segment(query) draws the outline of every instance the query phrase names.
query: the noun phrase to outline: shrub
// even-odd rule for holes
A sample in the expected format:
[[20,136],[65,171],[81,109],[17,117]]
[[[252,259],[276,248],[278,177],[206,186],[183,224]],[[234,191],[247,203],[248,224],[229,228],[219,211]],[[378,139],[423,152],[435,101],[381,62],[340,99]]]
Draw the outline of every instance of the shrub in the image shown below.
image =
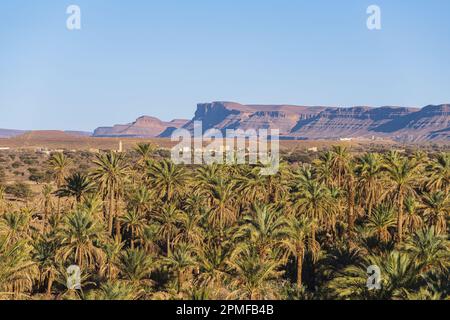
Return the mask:
[[17,198],[26,199],[32,196],[32,192],[30,188],[27,184],[21,183],[15,183],[15,184],[7,186],[6,185],[5,191],[6,193],[11,195]]

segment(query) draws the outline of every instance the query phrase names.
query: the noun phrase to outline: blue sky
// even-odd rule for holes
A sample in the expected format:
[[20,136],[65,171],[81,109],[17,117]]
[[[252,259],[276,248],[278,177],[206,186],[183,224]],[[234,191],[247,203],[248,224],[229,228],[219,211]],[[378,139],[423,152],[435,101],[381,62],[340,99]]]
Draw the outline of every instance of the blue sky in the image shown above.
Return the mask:
[[[92,130],[99,126],[130,122],[142,115],[154,115],[164,120],[192,117],[198,102],[224,100],[245,103],[278,103],[343,106],[358,105],[394,105],[417,106],[450,102],[450,0],[391,0],[387,1],[375,0],[314,0],[70,0],[1,0],[0,8],[0,128],[33,129],[69,129]],[[66,8],[72,4],[79,5],[82,12],[82,31],[66,30]],[[366,27],[366,8],[373,3],[381,7],[382,31],[369,31]]]

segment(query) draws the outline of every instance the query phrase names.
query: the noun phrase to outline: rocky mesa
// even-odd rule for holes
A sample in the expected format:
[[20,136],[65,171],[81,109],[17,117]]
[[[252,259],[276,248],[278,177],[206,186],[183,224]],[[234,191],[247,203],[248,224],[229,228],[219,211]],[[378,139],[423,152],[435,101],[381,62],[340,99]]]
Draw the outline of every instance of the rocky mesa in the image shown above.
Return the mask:
[[193,131],[194,121],[201,121],[205,131],[214,127],[224,132],[228,129],[239,129],[243,130],[254,129],[278,129],[282,138],[287,139],[300,139],[305,140],[312,139],[375,138],[415,142],[449,140],[450,134],[450,105],[431,105],[420,108],[414,108],[390,106],[376,107],[361,106],[351,107],[303,106],[287,105],[245,105],[233,102],[213,102],[198,104],[193,120],[174,120],[170,122],[165,122],[153,117],[144,116],[129,124],[95,129],[94,136],[101,137],[121,136],[128,137],[169,137],[176,128],[184,128]]
[[189,120],[176,119],[169,122],[164,122],[157,118],[148,116],[142,116],[132,123],[123,125],[119,124],[111,127],[101,127],[96,129],[93,134],[94,137],[123,137],[146,138],[152,138],[162,136],[169,136],[173,130],[183,127]]

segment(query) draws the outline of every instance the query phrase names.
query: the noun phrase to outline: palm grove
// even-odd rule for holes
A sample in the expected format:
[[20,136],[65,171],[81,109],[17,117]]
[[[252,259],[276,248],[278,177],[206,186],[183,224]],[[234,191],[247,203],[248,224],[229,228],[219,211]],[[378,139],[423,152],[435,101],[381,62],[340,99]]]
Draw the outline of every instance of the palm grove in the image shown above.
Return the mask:
[[[0,187],[0,299],[446,299],[450,297],[449,279],[450,249],[448,234],[450,171],[450,153],[428,154],[421,151],[406,156],[397,152],[354,154],[345,148],[337,146],[323,153],[311,163],[293,164],[282,162],[279,172],[272,176],[259,175],[260,166],[234,165],[182,166],[158,156],[150,144],[139,144],[133,152],[123,153],[110,152],[97,155],[88,174],[77,171],[77,164],[61,153],[53,154],[47,164],[53,174],[53,182],[42,187],[41,194],[31,201],[19,206],[5,199],[4,187]],[[70,289],[66,287],[67,269],[71,264],[81,267],[81,289]],[[367,268],[371,265],[379,266],[381,273],[381,290],[369,290],[367,286]]]

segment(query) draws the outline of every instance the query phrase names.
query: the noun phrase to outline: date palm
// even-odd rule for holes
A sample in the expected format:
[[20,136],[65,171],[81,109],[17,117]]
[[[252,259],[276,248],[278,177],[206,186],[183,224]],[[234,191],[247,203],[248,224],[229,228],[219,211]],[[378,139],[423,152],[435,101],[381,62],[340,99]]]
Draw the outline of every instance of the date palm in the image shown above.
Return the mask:
[[122,153],[111,152],[106,154],[97,155],[94,161],[96,167],[91,175],[92,179],[98,183],[99,188],[103,193],[106,198],[109,198],[108,222],[107,224],[109,233],[112,234],[113,224],[113,219],[116,218],[117,213],[115,209],[117,206],[118,197],[129,172],[127,164]]
[[156,148],[153,144],[145,143],[139,143],[134,150],[138,153],[139,157],[139,159],[138,163],[141,167],[145,167],[151,159],[151,155],[153,154],[156,149]]
[[192,270],[195,265],[195,259],[193,253],[193,249],[191,245],[183,243],[179,243],[170,255],[163,259],[163,263],[171,268],[175,272],[177,281],[177,292],[179,293],[183,287],[185,276],[187,272]]
[[121,221],[123,224],[126,230],[130,232],[130,243],[131,249],[134,249],[135,243],[138,239],[142,238],[146,224],[146,220],[143,215],[136,210],[130,210],[132,211],[127,211],[125,215],[121,217]]
[[450,153],[442,153],[436,156],[427,167],[427,171],[429,172],[429,180],[427,185],[432,191],[444,190],[447,194],[450,190]]
[[391,239],[391,235],[388,228],[394,227],[396,223],[395,217],[394,208],[389,205],[385,204],[380,204],[374,208],[373,214],[369,218],[366,227],[370,234],[374,234],[380,242],[386,243]]
[[235,248],[231,241],[225,241],[220,244],[209,242],[202,246],[196,248],[197,258],[200,269],[199,272],[199,283],[204,286],[220,287],[229,276],[230,269],[229,267],[230,259],[232,259]]
[[37,274],[36,264],[31,259],[31,247],[23,240],[17,241],[9,245],[7,240],[4,236],[0,236],[0,299],[19,298],[23,298],[27,293],[31,293],[34,279]]
[[79,204],[85,195],[94,191],[95,187],[91,181],[90,181],[89,177],[83,174],[79,173],[75,173],[70,176],[65,178],[65,184],[58,189],[56,193],[59,197],[74,197],[77,205]]
[[5,187],[1,185],[0,186],[0,214],[4,213],[6,200],[5,193]]
[[139,299],[145,292],[137,287],[123,281],[109,281],[103,284],[102,284],[100,288],[90,293],[87,297],[88,300],[100,300],[115,301],[124,300],[128,301],[135,300]]
[[188,180],[188,176],[183,166],[174,164],[172,161],[164,159],[166,160],[154,163],[148,170],[147,175],[151,185],[158,193],[161,198],[163,198],[163,201],[169,203],[173,201],[175,196],[181,194],[186,188]]
[[209,216],[209,221],[214,227],[223,228],[230,225],[236,221],[238,213],[235,206],[236,195],[234,183],[228,181],[221,177],[219,177],[206,187],[206,195],[209,207],[212,209]]
[[132,210],[134,210],[139,214],[146,214],[146,212],[150,210],[151,205],[154,194],[150,191],[144,186],[140,186],[139,188],[133,191],[129,197],[129,204]]
[[367,209],[367,214],[370,218],[372,212],[372,208],[379,198],[382,187],[381,174],[382,176],[382,159],[380,155],[376,153],[367,153],[360,157],[357,161],[356,169],[356,173],[359,179],[357,184],[363,203]]
[[312,228],[312,223],[310,219],[304,215],[297,218],[293,217],[288,220],[288,224],[283,228],[282,233],[284,233],[285,237],[282,242],[283,246],[285,246],[290,254],[291,254],[296,258],[297,262],[297,276],[296,283],[299,289],[302,287],[302,280],[303,260],[306,250],[308,234]]
[[[58,189],[63,185],[65,177],[68,171],[68,170],[72,163],[72,161],[66,157],[63,153],[55,153],[50,157],[49,162],[51,169],[53,172],[57,189]],[[60,212],[60,198],[58,198],[57,201],[57,216],[59,216]]]
[[404,244],[403,249],[412,256],[413,259],[418,265],[423,272],[434,271],[446,271],[450,266],[450,242],[445,235],[439,234],[433,226],[428,228],[424,228],[418,231]]
[[323,183],[329,187],[335,185],[333,165],[334,159],[333,153],[330,151],[326,151],[319,156],[319,159],[314,162],[315,167],[318,181]]
[[[294,208],[297,210],[298,214],[303,214],[309,217],[313,221],[317,222],[320,226],[326,218],[327,214],[332,211],[330,210],[331,200],[329,189],[325,185],[321,184],[314,180],[310,180],[305,182],[294,196]],[[316,223],[311,224],[311,240],[314,247],[318,246],[316,243]]]
[[286,225],[286,220],[279,210],[273,207],[274,206],[254,204],[250,213],[243,218],[243,223],[236,235],[237,237],[241,237],[244,239],[248,239],[257,249],[261,257],[265,257],[271,250],[271,248],[281,241],[284,235],[283,230]]
[[255,247],[251,246],[247,246],[236,255],[229,263],[231,270],[232,268],[231,285],[234,289],[230,294],[228,298],[235,299],[235,298],[242,299],[256,300],[269,299],[274,299],[276,295],[273,284],[270,282],[280,276],[280,271],[277,271],[281,264],[280,260],[274,259],[271,257],[262,258]]
[[91,268],[102,263],[104,255],[102,250],[100,241],[102,240],[104,233],[103,226],[97,222],[94,218],[85,212],[81,211],[76,211],[67,217],[60,234],[60,249],[57,256],[64,261],[68,261],[75,263],[82,269]]
[[407,230],[412,233],[416,231],[423,226],[423,221],[422,217],[419,213],[419,204],[415,197],[411,195],[406,198],[404,203],[405,209],[405,217],[404,224]]
[[[379,256],[367,256],[362,263],[346,267],[341,274],[329,282],[328,288],[332,290],[335,297],[341,299],[357,299],[366,300],[377,299],[386,300],[400,298],[404,295],[404,292],[416,288],[421,279],[420,275],[413,259],[407,254],[395,251],[388,253],[390,254]],[[379,278],[381,287],[381,290],[369,289],[367,285],[369,275],[366,270],[370,266],[378,266],[380,270]]]
[[56,254],[57,250],[57,243],[52,239],[46,238],[44,237],[37,240],[33,245],[32,257],[34,262],[36,262],[38,268],[40,273],[39,280],[40,283],[47,283],[46,292],[49,297],[52,293],[52,288],[56,275],[58,271],[58,265],[55,259]]
[[156,266],[153,257],[148,255],[145,251],[138,249],[128,249],[124,252],[123,252],[119,259],[119,267],[121,276],[123,280],[133,285],[141,287],[142,286],[147,286],[152,284],[152,280],[150,278],[151,273]]
[[349,165],[351,161],[351,156],[348,149],[342,146],[332,146],[332,166],[334,172],[334,176],[337,178],[337,186],[344,187],[344,181],[345,177],[349,171]]
[[5,240],[8,244],[16,242],[22,240],[26,240],[30,239],[30,223],[32,218],[31,214],[32,213],[24,209],[18,212],[9,212],[0,217],[0,235],[5,236]]
[[189,243],[195,246],[202,246],[205,238],[204,230],[201,226],[201,221],[203,220],[203,216],[199,214],[195,214],[189,213],[191,214],[184,214],[180,216],[180,226],[178,235],[174,239],[174,243]]
[[159,227],[158,233],[160,237],[166,240],[166,253],[169,257],[172,244],[174,237],[178,234],[179,230],[179,224],[180,220],[184,217],[185,213],[180,210],[173,204],[166,204],[156,213],[155,219],[158,223]]
[[435,226],[436,232],[443,234],[447,231],[447,225],[446,221],[450,213],[450,203],[448,193],[444,193],[442,190],[437,192],[429,193],[424,194],[423,198],[424,210],[424,215],[427,222],[430,226]]
[[397,241],[402,243],[403,235],[403,224],[404,198],[415,193],[414,187],[418,173],[418,167],[416,162],[407,158],[401,157],[395,157],[392,159],[387,159],[388,165],[385,165],[385,169],[389,183],[386,194],[393,193],[393,200],[395,200],[397,204]]
[[42,188],[40,202],[43,208],[43,220],[42,224],[43,224],[42,232],[45,233],[46,231],[49,215],[53,205],[52,200],[53,189],[51,185],[47,184]]
[[119,272],[119,259],[121,255],[123,248],[125,244],[117,237],[113,238],[104,244],[103,250],[105,254],[105,258],[103,263],[100,268],[100,275],[105,276],[110,282],[114,278],[116,278]]

